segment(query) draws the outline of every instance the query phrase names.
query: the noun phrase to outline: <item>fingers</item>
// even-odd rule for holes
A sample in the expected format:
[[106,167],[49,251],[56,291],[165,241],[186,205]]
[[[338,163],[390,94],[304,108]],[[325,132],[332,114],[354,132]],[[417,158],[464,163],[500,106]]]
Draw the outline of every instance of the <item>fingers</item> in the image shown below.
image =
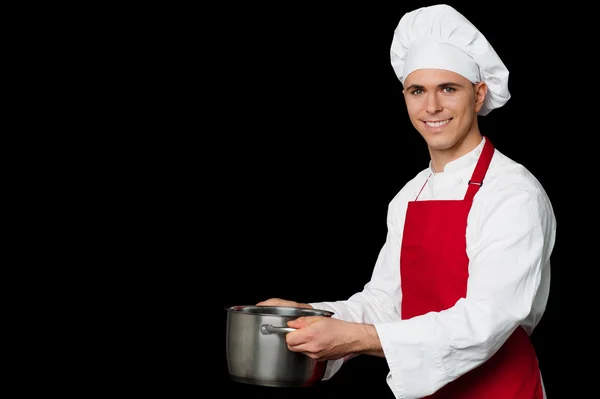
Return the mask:
[[301,328],[318,320],[323,316],[303,316],[287,322],[287,326],[294,328]]
[[310,342],[314,335],[314,331],[308,330],[301,329],[321,319],[321,316],[304,316],[287,322],[288,326],[297,330],[286,334],[286,342],[288,345],[293,347],[298,345],[302,345]]
[[295,307],[299,307],[303,308],[312,309],[312,306],[309,304],[294,302],[296,301],[287,300],[279,298],[271,298],[264,301],[259,302],[255,305],[258,306],[276,306]]
[[271,298],[264,301],[262,301],[256,304],[256,306],[290,306],[289,304],[294,302],[286,300],[279,298]]
[[324,326],[320,326],[316,323],[325,318],[321,316],[305,316],[292,320],[288,321],[287,325],[292,328],[296,328],[296,330],[286,334],[286,343],[289,350],[295,352],[300,352],[316,360],[322,359],[325,354],[323,344],[319,342],[320,329]]
[[320,351],[316,351],[313,343],[309,342],[305,342],[297,344],[288,344],[287,346],[290,351],[302,353],[308,356],[313,359],[318,360],[322,358],[324,354]]
[[294,331],[287,334],[286,337],[286,343],[291,350],[296,351],[302,351],[303,348],[299,348],[309,342],[309,340],[303,332],[298,331]]
[[307,354],[311,353],[309,351],[308,353],[307,346],[304,342],[303,344],[293,345],[288,344],[287,346],[290,351],[297,352],[301,352]]
[[[301,317],[294,320],[288,321],[287,325],[292,328],[294,328],[297,330],[286,334],[286,342],[289,347],[295,347],[299,345],[303,345],[309,341],[309,335],[304,331],[299,329],[307,325],[306,318],[308,317]],[[289,350],[294,350],[293,348]]]

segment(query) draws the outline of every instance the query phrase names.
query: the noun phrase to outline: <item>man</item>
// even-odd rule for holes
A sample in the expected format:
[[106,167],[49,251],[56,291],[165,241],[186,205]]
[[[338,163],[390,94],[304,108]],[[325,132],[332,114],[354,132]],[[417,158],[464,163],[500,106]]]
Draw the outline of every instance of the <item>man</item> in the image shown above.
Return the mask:
[[457,11],[445,4],[409,11],[400,21],[391,44],[391,63],[401,83],[410,120],[427,144],[431,158],[429,166],[407,183],[389,204],[387,220],[388,233],[373,270],[372,277],[362,291],[343,301],[305,304],[273,297],[257,305],[310,307],[334,311],[334,317],[302,317],[288,323],[297,330],[285,335],[289,349],[329,362],[325,379],[331,378],[348,359],[360,353],[384,357],[389,365],[388,384],[396,398],[543,399],[545,394],[536,355],[529,337],[544,313],[549,293],[550,257],[555,243],[556,221],[551,204],[542,186],[527,169],[496,150],[490,140],[480,132],[477,119],[509,101],[508,71],[485,37]]

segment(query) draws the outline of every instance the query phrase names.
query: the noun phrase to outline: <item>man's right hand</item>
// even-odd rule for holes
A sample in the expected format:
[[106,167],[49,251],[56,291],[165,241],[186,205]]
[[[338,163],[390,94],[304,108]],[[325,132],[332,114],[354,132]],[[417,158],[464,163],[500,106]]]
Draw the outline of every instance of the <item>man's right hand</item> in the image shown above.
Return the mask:
[[256,306],[275,306],[294,307],[298,307],[302,308],[313,309],[314,308],[310,305],[305,303],[299,303],[294,301],[286,300],[279,298],[271,298],[264,301],[259,302]]

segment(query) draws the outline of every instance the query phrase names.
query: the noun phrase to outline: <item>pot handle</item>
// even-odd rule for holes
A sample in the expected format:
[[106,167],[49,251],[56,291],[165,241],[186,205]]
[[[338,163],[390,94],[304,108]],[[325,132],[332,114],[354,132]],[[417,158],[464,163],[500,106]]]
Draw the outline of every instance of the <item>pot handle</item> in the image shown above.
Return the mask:
[[286,334],[288,333],[296,330],[295,328],[285,327],[276,327],[272,325],[268,324],[264,324],[262,325],[261,326],[261,332],[263,335],[274,334]]

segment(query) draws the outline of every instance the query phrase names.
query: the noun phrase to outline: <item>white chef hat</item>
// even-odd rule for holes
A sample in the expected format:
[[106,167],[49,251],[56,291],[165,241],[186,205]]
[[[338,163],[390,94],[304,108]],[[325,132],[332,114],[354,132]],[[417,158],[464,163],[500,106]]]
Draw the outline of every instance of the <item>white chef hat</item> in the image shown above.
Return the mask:
[[494,109],[503,106],[510,98],[508,87],[508,70],[485,37],[474,25],[452,7],[442,4],[417,9],[404,15],[395,30],[391,46],[391,64],[402,85],[407,75],[416,70],[424,68],[443,69],[458,73],[474,83],[484,81],[489,88],[483,107],[478,114],[486,115]]

